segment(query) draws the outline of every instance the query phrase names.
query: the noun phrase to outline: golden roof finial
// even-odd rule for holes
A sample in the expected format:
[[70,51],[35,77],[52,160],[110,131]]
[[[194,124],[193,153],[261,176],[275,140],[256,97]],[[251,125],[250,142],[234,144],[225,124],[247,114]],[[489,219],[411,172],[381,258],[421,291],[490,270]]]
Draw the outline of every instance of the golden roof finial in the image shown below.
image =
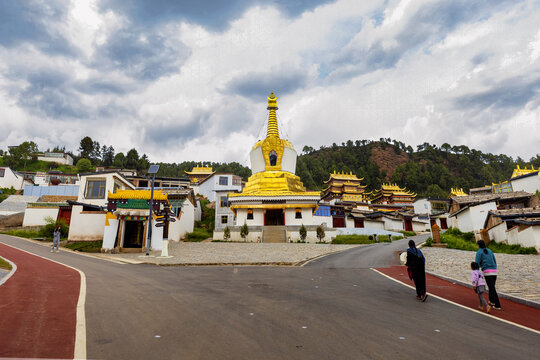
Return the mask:
[[268,101],[268,105],[267,109],[269,110],[269,114],[267,132],[267,138],[272,136],[279,138],[278,123],[277,124],[276,110],[278,109],[277,102],[277,98],[272,91],[271,94],[267,97]]

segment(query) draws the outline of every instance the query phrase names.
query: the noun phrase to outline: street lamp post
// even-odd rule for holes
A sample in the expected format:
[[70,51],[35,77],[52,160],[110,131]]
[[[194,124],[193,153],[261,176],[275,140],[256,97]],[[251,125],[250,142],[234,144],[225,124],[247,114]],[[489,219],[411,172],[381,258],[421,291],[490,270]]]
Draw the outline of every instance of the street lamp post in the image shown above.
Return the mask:
[[152,174],[151,191],[151,195],[149,205],[149,213],[148,232],[148,236],[146,244],[146,254],[148,257],[151,243],[152,229],[153,197],[154,187],[155,175],[158,171],[159,169],[159,165],[151,165],[148,171],[148,174]]

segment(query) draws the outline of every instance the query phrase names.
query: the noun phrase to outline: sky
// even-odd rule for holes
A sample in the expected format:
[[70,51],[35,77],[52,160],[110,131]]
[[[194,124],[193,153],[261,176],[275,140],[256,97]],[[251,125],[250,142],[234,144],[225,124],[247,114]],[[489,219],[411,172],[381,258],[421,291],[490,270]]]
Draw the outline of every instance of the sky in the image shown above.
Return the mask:
[[20,0],[0,0],[0,149],[32,140],[43,150],[59,145],[77,153],[81,139],[87,136],[122,153],[135,148],[155,162],[208,161],[225,162],[236,161],[248,167],[248,154],[255,142],[265,136],[267,97],[272,90],[278,97],[280,132],[300,153],[305,145],[317,148],[351,140],[393,138],[415,147],[421,143],[461,145],[496,154],[502,153],[527,160],[540,153],[540,1],[496,0],[369,0],[264,0],[151,0]]

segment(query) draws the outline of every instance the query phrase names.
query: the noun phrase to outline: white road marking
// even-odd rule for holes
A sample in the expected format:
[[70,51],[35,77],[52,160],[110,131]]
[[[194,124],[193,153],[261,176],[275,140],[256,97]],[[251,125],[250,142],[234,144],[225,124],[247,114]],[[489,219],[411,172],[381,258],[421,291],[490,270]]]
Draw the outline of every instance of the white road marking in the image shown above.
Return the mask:
[[[520,324],[516,323],[497,317],[490,315],[486,313],[480,312],[475,309],[470,308],[460,304],[433,294],[428,292],[429,295],[446,302],[462,308],[487,317],[512,325],[516,326],[521,328],[535,333],[540,335],[540,331],[524,326]],[[404,283],[385,274],[373,268],[369,268],[372,270],[387,278],[400,284],[408,287],[412,289],[416,289],[412,286]]]
[[0,280],[0,286],[6,282],[15,272],[17,269],[17,268],[16,264],[15,264],[8,259],[4,258],[0,256],[0,258],[1,258],[10,264],[12,267],[11,271],[5,276],[1,279]]
[[80,288],[76,314],[76,328],[74,352],[74,359],[86,359],[86,333],[85,310],[86,286],[86,278],[84,272],[76,268],[42,256],[38,255],[26,250],[21,249],[11,245],[3,243],[5,245],[29,254],[58,264],[72,269],[78,272],[80,276]]

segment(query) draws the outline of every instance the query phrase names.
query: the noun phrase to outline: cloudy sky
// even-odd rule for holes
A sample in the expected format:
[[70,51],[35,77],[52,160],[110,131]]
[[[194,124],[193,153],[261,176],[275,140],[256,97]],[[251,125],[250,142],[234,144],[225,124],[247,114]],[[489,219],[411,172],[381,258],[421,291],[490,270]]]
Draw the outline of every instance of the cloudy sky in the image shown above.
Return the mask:
[[59,144],[75,151],[84,135],[124,152],[134,147],[154,161],[179,162],[189,160],[234,161],[247,165],[248,152],[256,140],[264,135],[267,96],[272,90],[278,96],[280,131],[300,152],[305,145],[316,147],[353,140],[391,137],[414,147],[424,142],[440,145],[444,142],[527,159],[540,152],[540,2],[511,0],[389,0],[383,1],[335,0],[211,0],[72,0],[0,1],[0,149],[33,139],[42,150]]

